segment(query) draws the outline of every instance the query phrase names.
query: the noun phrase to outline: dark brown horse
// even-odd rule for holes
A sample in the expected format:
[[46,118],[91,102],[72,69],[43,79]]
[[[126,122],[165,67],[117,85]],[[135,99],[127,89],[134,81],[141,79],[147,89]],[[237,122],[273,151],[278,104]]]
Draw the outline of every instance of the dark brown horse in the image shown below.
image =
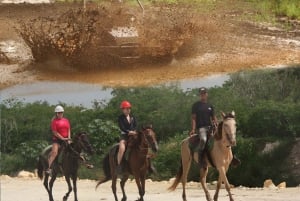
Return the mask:
[[[135,179],[139,192],[140,197],[137,201],[142,201],[145,193],[145,181],[147,172],[149,167],[148,150],[150,147],[154,152],[158,152],[158,145],[156,139],[156,135],[151,126],[144,128],[134,136],[131,136],[129,140],[130,151],[127,158],[127,162],[123,160],[123,165],[122,178],[120,184],[122,190],[123,196],[122,201],[126,201],[127,199],[124,188],[125,184],[128,179],[129,175],[133,175]],[[111,148],[109,152],[105,157],[103,161],[103,167],[105,178],[99,181],[96,188],[101,184],[110,180],[112,180],[112,190],[116,201],[119,201],[116,192],[116,185],[118,173],[117,172],[117,157],[118,149],[119,145],[117,144]]]
[[77,183],[76,185],[77,177],[77,173],[79,166],[79,161],[85,161],[85,159],[80,155],[83,150],[90,154],[93,152],[91,144],[89,142],[87,134],[84,132],[82,132],[77,134],[73,137],[73,141],[70,145],[66,145],[62,152],[62,158],[60,162],[56,159],[52,167],[52,173],[50,181],[48,183],[49,175],[45,173],[45,178],[44,176],[44,172],[48,167],[48,156],[51,151],[51,146],[49,146],[40,154],[38,164],[38,175],[41,180],[44,178],[44,181],[43,183],[48,193],[49,197],[49,201],[54,201],[52,193],[53,184],[56,179],[58,173],[62,173],[65,177],[66,181],[68,185],[68,191],[63,198],[63,201],[67,201],[68,197],[72,190],[70,178],[73,182],[74,200],[77,201]]

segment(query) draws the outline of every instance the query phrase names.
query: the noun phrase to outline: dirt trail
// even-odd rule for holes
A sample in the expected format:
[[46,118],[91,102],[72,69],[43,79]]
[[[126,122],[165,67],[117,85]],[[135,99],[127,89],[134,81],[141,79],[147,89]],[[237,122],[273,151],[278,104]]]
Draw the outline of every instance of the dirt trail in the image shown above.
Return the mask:
[[[181,48],[175,55],[174,59],[171,63],[130,65],[125,67],[102,68],[97,70],[80,71],[63,65],[54,59],[46,63],[24,67],[24,65],[19,65],[21,69],[11,70],[15,66],[5,65],[0,65],[1,77],[0,88],[17,83],[31,82],[35,80],[42,80],[79,81],[93,83],[98,83],[108,86],[132,86],[156,84],[172,80],[195,78],[216,73],[222,73],[233,72],[245,69],[251,69],[269,66],[296,64],[300,64],[300,35],[296,28],[290,32],[272,28],[273,25],[256,24],[241,20],[243,15],[235,12],[229,7],[225,7],[221,11],[217,8],[209,13],[200,14],[193,20],[197,22],[199,30],[195,37],[185,42]],[[0,5],[0,26],[5,28],[0,33],[0,41],[15,40],[23,43],[20,37],[13,27],[17,26],[20,19],[30,19],[40,17],[51,17],[56,16],[66,11],[71,8],[76,9],[80,6],[75,4],[25,5]],[[146,13],[147,17],[155,17],[154,13],[150,12],[156,8],[146,7]]]
[[[47,200],[47,193],[43,186],[41,181],[35,178],[22,179],[16,178],[5,178],[2,175],[1,180],[1,200],[10,201],[20,201],[26,199],[26,201],[32,201]],[[242,187],[232,189],[232,192],[236,201],[298,201],[300,198],[300,188],[275,189],[249,188]],[[78,199],[86,201],[101,200],[114,200],[112,192],[111,194],[110,181],[101,186],[95,191],[96,182],[88,180],[79,180],[78,185]],[[145,200],[165,200],[181,201],[181,186],[175,192],[169,192],[165,189],[171,184],[165,181],[163,182],[146,182],[146,191]],[[203,191],[199,186],[199,183],[190,183],[187,188],[187,192],[188,200],[192,201],[201,200],[205,200],[205,195]],[[63,179],[58,179],[54,185],[54,196],[55,200],[60,200],[66,192],[67,186]],[[128,199],[130,201],[136,200],[138,196],[135,182],[133,181],[127,183],[126,188]],[[225,189],[221,189],[219,197],[219,201],[227,201],[228,197]],[[69,200],[73,200],[73,193],[71,193],[69,199]],[[214,189],[209,191],[213,196]],[[119,190],[118,193],[119,199],[121,195]]]

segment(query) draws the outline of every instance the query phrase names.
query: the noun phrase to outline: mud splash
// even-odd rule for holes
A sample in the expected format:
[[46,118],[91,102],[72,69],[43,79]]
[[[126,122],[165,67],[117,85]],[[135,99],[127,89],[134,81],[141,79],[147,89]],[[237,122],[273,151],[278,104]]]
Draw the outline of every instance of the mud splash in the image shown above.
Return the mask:
[[22,22],[20,27],[19,32],[23,39],[30,48],[35,61],[41,63],[53,59],[58,60],[65,64],[75,68],[86,69],[95,69],[103,67],[118,66],[130,63],[140,63],[158,61],[172,58],[182,45],[196,34],[199,28],[195,20],[194,20],[196,13],[188,7],[177,7],[173,6],[165,7],[154,7],[147,11],[147,15],[143,16],[137,7],[130,7],[113,5],[109,7],[104,6],[89,8],[88,10],[78,9],[71,9],[57,17],[41,17],[28,21]]

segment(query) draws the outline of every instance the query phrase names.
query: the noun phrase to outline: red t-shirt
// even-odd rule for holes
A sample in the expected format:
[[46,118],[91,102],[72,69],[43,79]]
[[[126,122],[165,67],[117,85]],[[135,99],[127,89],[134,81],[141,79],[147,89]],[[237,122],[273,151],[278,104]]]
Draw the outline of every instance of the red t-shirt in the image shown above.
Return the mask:
[[[69,120],[65,118],[54,118],[51,123],[51,127],[52,131],[55,131],[59,133],[62,137],[67,138],[69,133],[70,125]],[[57,137],[53,136],[53,139],[57,139]]]

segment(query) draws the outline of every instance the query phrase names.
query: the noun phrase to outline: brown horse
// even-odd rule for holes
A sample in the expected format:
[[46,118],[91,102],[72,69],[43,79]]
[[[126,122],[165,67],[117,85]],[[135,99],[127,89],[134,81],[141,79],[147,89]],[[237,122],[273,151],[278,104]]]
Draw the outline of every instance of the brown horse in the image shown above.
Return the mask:
[[[128,179],[129,175],[133,175],[135,179],[139,192],[140,197],[137,201],[142,201],[145,193],[145,180],[149,165],[148,150],[150,147],[154,152],[158,152],[158,145],[156,139],[156,135],[151,126],[144,128],[134,136],[131,136],[129,140],[130,151],[127,158],[127,162],[123,160],[122,165],[123,166],[122,177],[120,184],[122,190],[123,196],[122,201],[126,201],[127,199],[124,188],[125,184]],[[117,163],[118,143],[111,148],[109,152],[105,157],[103,161],[103,170],[106,177],[100,180],[96,186],[96,188],[101,184],[110,180],[112,180],[112,190],[116,201],[119,201],[116,192],[116,185],[118,173],[117,172]]]
[[[209,157],[206,157],[207,162],[212,166],[216,167],[219,173],[219,176],[216,191],[214,197],[214,201],[217,201],[219,192],[222,182],[225,182],[225,187],[229,195],[230,201],[234,201],[232,195],[230,191],[230,185],[227,178],[226,173],[228,169],[233,157],[231,147],[236,145],[236,127],[235,114],[236,113],[232,112],[227,114],[222,113],[223,121],[219,124],[219,128],[216,132],[214,136],[214,142],[212,147],[208,154]],[[174,191],[181,180],[183,188],[182,199],[186,201],[186,192],[185,188],[187,180],[187,176],[190,168],[191,163],[193,159],[198,163],[198,153],[190,150],[189,143],[189,138],[184,139],[181,145],[181,165],[174,182],[170,188],[168,189]],[[201,168],[200,173],[200,180],[206,196],[207,201],[212,201],[212,199],[206,185],[206,179],[208,171],[208,168]],[[212,158],[208,162],[207,158]]]
[[79,161],[83,161],[85,162],[84,158],[80,155],[83,150],[92,155],[93,150],[91,145],[89,142],[87,134],[84,132],[76,134],[73,138],[73,142],[69,145],[65,145],[67,146],[62,150],[62,159],[60,165],[57,158],[52,166],[52,173],[50,181],[48,183],[49,175],[45,173],[45,178],[44,176],[44,172],[48,167],[48,156],[51,151],[51,146],[49,146],[40,154],[38,164],[38,175],[41,180],[44,178],[44,181],[43,183],[48,193],[49,197],[49,201],[54,201],[52,193],[52,189],[58,173],[61,172],[65,177],[66,181],[68,185],[68,191],[63,198],[63,201],[67,201],[68,197],[72,190],[70,178],[73,182],[74,200],[77,201],[77,171],[79,167]]

